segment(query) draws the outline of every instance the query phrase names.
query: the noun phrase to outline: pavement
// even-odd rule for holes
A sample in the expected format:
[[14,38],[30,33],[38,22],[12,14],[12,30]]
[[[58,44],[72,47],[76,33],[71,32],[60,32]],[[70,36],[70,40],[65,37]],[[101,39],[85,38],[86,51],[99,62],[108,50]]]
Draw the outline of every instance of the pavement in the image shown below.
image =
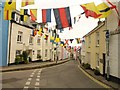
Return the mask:
[[120,88],[120,84],[118,83],[106,80],[106,78],[101,75],[95,75],[93,71],[89,69],[85,69],[82,65],[79,65],[81,68],[82,69],[91,76],[97,80],[110,87],[115,90],[119,90]]
[[[64,59],[66,60],[61,60],[57,61],[57,64],[55,61],[51,62],[50,61],[44,62],[35,62],[26,64],[14,65],[7,66],[3,67],[0,67],[0,72],[8,72],[12,71],[25,70],[33,69],[40,68],[48,67],[61,64],[67,62],[71,60],[67,59]],[[97,80],[109,86],[114,89],[118,90],[119,87],[120,89],[120,84],[110,81],[106,81],[108,80],[104,79],[106,78],[100,75],[98,76],[94,75],[94,72],[91,70],[84,69],[80,64],[80,66],[81,68],[91,76]]]
[[51,66],[61,64],[66,62],[70,60],[67,59],[63,59],[65,60],[61,60],[57,61],[57,64],[56,61],[52,61],[40,62],[31,62],[27,64],[23,64],[13,65],[8,66],[0,67],[0,72],[8,72],[12,71],[25,70],[34,69],[38,68],[42,68]]

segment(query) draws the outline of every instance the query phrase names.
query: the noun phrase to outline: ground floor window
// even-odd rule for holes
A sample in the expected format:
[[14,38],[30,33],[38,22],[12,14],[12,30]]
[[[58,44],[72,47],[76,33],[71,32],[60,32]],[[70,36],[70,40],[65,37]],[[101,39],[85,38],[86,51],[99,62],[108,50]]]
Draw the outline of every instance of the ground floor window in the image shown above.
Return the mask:
[[96,55],[97,66],[99,66],[99,54],[97,52]]
[[16,50],[16,56],[20,55],[21,53],[22,55],[22,50]]
[[47,57],[47,48],[45,51],[45,57]]
[[40,58],[41,54],[41,50],[37,50],[37,58]]

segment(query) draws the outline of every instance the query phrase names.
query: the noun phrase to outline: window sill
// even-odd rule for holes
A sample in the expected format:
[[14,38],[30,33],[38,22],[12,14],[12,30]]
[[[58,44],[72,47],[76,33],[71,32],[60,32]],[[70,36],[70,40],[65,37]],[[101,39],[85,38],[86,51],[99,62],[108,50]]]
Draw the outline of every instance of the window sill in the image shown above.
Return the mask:
[[31,43],[29,43],[29,45],[34,45]]
[[17,41],[18,44],[24,44],[21,42]]
[[99,45],[96,45],[96,47],[99,47]]
[[36,45],[41,45],[39,43]]

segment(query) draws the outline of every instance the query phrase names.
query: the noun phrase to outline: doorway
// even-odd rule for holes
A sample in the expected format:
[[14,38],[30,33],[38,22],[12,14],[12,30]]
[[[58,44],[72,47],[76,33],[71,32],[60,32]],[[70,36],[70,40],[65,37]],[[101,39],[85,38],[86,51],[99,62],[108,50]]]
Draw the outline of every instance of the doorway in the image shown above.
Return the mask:
[[105,58],[106,54],[103,53],[103,76],[105,76],[105,63],[106,59]]

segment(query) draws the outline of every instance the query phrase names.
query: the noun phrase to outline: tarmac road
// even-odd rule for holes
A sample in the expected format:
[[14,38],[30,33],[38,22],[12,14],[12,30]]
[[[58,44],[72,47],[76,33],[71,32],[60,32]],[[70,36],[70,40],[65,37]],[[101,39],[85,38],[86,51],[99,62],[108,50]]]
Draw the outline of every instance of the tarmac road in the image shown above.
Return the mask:
[[[104,87],[99,84],[95,82],[84,74],[78,67],[78,63],[76,61],[72,60],[66,63],[55,66],[43,68],[30,70],[18,71],[10,72],[6,72],[2,73],[2,88],[18,88],[17,90],[25,90],[23,89],[27,90],[27,88],[37,89],[39,90],[41,88],[102,88],[102,90],[103,90]],[[12,90],[14,89],[10,89]]]

